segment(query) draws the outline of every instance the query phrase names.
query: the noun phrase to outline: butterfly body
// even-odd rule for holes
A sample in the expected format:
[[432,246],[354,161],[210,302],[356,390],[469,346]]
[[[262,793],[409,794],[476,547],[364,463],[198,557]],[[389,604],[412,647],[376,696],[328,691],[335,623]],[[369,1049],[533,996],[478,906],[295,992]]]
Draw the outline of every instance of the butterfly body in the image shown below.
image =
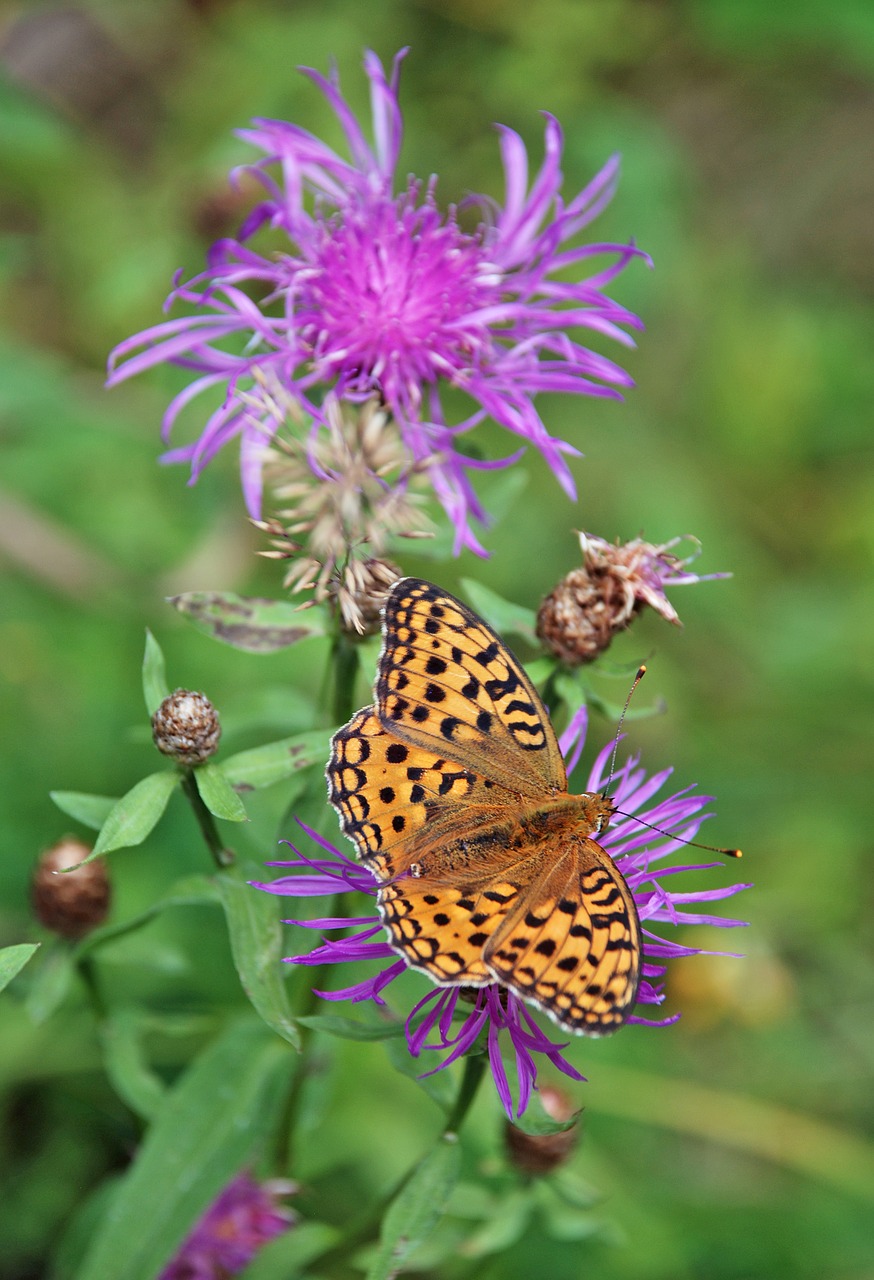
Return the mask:
[[381,883],[377,902],[393,948],[440,985],[480,986],[496,981],[542,1009],[568,1030],[604,1035],[622,1026],[635,1001],[640,969],[640,928],[632,895],[611,858],[592,837],[605,830],[613,811],[612,801],[599,794],[570,795],[561,755],[547,713],[522,667],[485,622],[443,590],[418,579],[404,579],[394,585],[386,605],[374,705],[359,712],[334,737],[328,769],[329,796],[358,855]]

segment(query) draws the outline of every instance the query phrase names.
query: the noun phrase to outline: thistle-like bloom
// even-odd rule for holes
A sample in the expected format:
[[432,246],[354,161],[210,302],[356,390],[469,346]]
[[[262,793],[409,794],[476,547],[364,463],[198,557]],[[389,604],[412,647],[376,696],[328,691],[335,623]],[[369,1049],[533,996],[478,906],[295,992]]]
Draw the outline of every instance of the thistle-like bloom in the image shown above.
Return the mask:
[[292,1184],[277,1180],[260,1184],[244,1172],[229,1183],[199,1220],[172,1260],[161,1273],[160,1280],[226,1280],[242,1271],[266,1243],[289,1229],[294,1216],[278,1202],[278,1197],[289,1194],[294,1188]]
[[[474,231],[462,230],[453,207],[442,213],[435,200],[435,184],[410,179],[396,194],[396,172],[403,133],[397,82],[405,49],[396,56],[390,77],[372,52],[364,58],[371,89],[374,146],[341,94],[338,78],[302,69],[323,92],[343,128],[352,161],[297,125],[260,118],[239,135],[263,152],[263,158],[243,169],[267,191],[234,238],[213,245],[205,272],[174,288],[167,301],[191,304],[197,313],[161,323],[121,343],[110,356],[110,385],[165,361],[190,369],[198,376],[171,402],[164,419],[165,439],[183,408],[201,392],[221,387],[225,397],[196,442],[165,454],[165,461],[189,461],[193,481],[224,444],[239,436],[243,492],[251,515],[260,515],[264,448],[283,423],[282,392],[292,397],[317,428],[325,423],[329,401],[379,398],[394,416],[413,464],[426,464],[432,485],[456,530],[458,544],[479,548],[469,521],[486,519],[467,473],[515,461],[476,462],[457,448],[457,437],[488,416],[539,450],[569,495],[576,491],[564,456],[578,450],[549,435],[533,403],[538,391],[617,397],[632,380],[619,366],[579,342],[580,330],[633,345],[626,329],[641,327],[638,318],[607,296],[606,289],[638,250],[632,245],[573,243],[609,201],[616,183],[619,162],[615,157],[567,204],[560,196],[563,135],[557,120],[546,114],[544,162],[529,187],[527,151],[515,131],[499,127],[506,185],[503,207],[481,196],[470,199],[481,213]],[[450,425],[444,412],[440,389],[448,387],[467,393],[470,411]],[[264,256],[248,243],[265,224],[287,243],[275,256]],[[585,276],[588,262],[601,261]]]
[[[655,545],[638,538],[626,543],[611,543],[590,533],[579,532],[583,564],[565,576],[541,604],[537,620],[537,635],[549,649],[570,667],[592,661],[609,646],[615,634],[627,628],[644,607],[650,607],[671,623],[681,626],[679,616],[664,591],[669,587],[728,577],[725,573],[698,575],[688,569],[701,550],[695,538],[676,538],[662,545]],[[691,553],[683,558],[675,554],[673,549],[686,540],[694,544]]]
[[[664,867],[663,861],[696,835],[710,800],[687,789],[652,803],[653,797],[667,784],[671,769],[650,776],[631,758],[612,779],[611,792],[618,811],[610,827],[597,838],[619,867],[635,899],[644,934],[642,976],[637,998],[639,1005],[661,1005],[667,960],[703,953],[653,932],[653,927],[696,923],[736,928],[746,922],[711,915],[699,905],[726,898],[749,886],[740,884],[700,891],[671,890],[672,877],[684,871],[703,871],[720,863]],[[585,1079],[563,1055],[568,1044],[552,1041],[523,1000],[496,982],[479,988],[435,987],[416,1003],[405,1020],[406,1038],[410,1053],[417,1059],[427,1051],[445,1055],[430,1070],[443,1069],[476,1047],[485,1046],[499,1098],[509,1118],[518,1117],[525,1111],[537,1081],[539,1056],[576,1081]],[[320,966],[367,960],[389,963],[372,976],[338,990],[317,992],[324,1000],[385,1003],[382,992],[409,967],[383,938],[383,924],[375,914],[338,915],[306,921],[289,921],[317,931],[343,930],[346,935],[325,941],[310,952],[288,958],[290,963]],[[322,853],[312,858],[291,845],[296,861],[269,864],[294,867],[294,873],[254,887],[289,897],[329,896],[355,891],[375,898],[380,885],[367,868],[352,861],[308,827],[302,827]],[[584,708],[574,718],[560,743],[570,772],[576,767],[585,737],[586,717]],[[604,788],[612,742],[597,757],[585,788],[594,792]],[[658,1026],[676,1022],[679,1013],[655,1022],[633,1013],[627,1022]],[[510,1070],[503,1057],[502,1042],[510,1047]]]

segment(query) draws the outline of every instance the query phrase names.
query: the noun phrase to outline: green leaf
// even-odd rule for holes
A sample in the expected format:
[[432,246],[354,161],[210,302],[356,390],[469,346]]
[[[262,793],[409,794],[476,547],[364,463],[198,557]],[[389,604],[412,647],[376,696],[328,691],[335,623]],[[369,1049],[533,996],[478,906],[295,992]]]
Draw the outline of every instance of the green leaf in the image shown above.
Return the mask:
[[323,1222],[301,1221],[291,1230],[267,1243],[245,1270],[245,1280],[295,1280],[305,1272],[310,1275],[308,1264],[333,1248],[341,1238],[341,1232],[335,1227]]
[[393,1069],[415,1082],[447,1115],[455,1100],[455,1084],[451,1071],[441,1070],[431,1075],[425,1075],[430,1066],[411,1055],[404,1039],[390,1039],[385,1042],[385,1049]]
[[147,628],[145,650],[142,671],[143,692],[147,711],[150,717],[155,713],[160,705],[170,692],[166,678],[165,659],[161,649],[151,632]]
[[264,654],[276,652],[307,639],[328,634],[327,617],[325,611],[317,607],[302,610],[290,601],[238,596],[234,593],[192,592],[170,598],[169,602],[201,631],[222,642],[247,652]]
[[367,1280],[394,1280],[414,1250],[430,1236],[440,1219],[461,1170],[461,1148],[455,1135],[443,1135],[436,1146],[424,1159],[390,1205],[383,1220],[378,1251],[368,1270]]
[[198,766],[194,771],[194,779],[203,802],[213,815],[228,821],[240,822],[249,820],[244,805],[219,766],[210,761]]
[[548,1114],[543,1106],[540,1094],[534,1092],[524,1114],[513,1121],[514,1126],[524,1133],[534,1137],[549,1136],[566,1131],[572,1128],[578,1123],[580,1111],[575,1111],[567,1120],[557,1121]]
[[141,1021],[139,1013],[131,1009],[123,1009],[112,1012],[100,1027],[100,1036],[107,1075],[115,1091],[130,1108],[144,1120],[151,1121],[159,1110],[166,1092],[164,1083],[148,1064],[141,1047]]
[[102,827],[113,807],[117,802],[117,798],[70,791],[50,791],[49,796],[59,809],[82,824],[97,830]]
[[171,886],[164,896],[155,902],[145,911],[127,920],[104,926],[95,930],[77,944],[73,955],[79,958],[143,927],[168,907],[195,905],[221,905],[220,888],[211,876],[196,874],[181,879]]
[[465,578],[461,584],[466,596],[475,610],[482,615],[500,635],[513,634],[520,636],[533,646],[540,648],[540,642],[535,633],[536,615],[535,611],[507,600],[497,593],[474,580]]
[[225,778],[235,788],[242,791],[265,788],[290,777],[300,770],[316,764],[324,765],[329,751],[329,731],[315,730],[289,737],[239,753],[223,761],[221,768]]
[[33,975],[25,1000],[25,1006],[32,1021],[38,1025],[46,1021],[63,1002],[70,987],[75,968],[70,947],[56,939],[55,945],[45,948],[39,965]]
[[506,1195],[499,1201],[485,1222],[457,1247],[458,1255],[467,1258],[478,1258],[502,1252],[514,1245],[526,1231],[532,1214],[533,1202],[528,1189],[521,1189]]
[[314,1030],[345,1039],[360,1041],[379,1041],[404,1037],[404,1024],[399,1022],[368,1022],[332,1014],[322,1014],[298,1017],[298,1022]]
[[114,805],[102,827],[92,853],[78,865],[83,865],[98,856],[122,847],[131,847],[141,843],[149,834],[162,816],[173,790],[179,782],[181,776],[175,771],[163,771],[148,776],[140,781]]
[[209,1046],[166,1095],[130,1169],[122,1179],[95,1235],[76,1280],[154,1280],[201,1214],[229,1181],[258,1155],[273,1128],[290,1077],[288,1050],[258,1022],[248,1020],[232,1024],[218,1040]]
[[[300,1038],[289,1007],[282,977],[282,931],[276,899],[238,878],[240,871],[236,869],[218,874],[217,879],[228,927],[234,963],[246,994],[256,1010],[268,1025],[294,1047],[300,1048]],[[257,874],[257,868],[246,868],[247,874]]]
[[0,991],[2,991],[20,971],[37,950],[40,944],[33,944],[21,943],[0,949]]

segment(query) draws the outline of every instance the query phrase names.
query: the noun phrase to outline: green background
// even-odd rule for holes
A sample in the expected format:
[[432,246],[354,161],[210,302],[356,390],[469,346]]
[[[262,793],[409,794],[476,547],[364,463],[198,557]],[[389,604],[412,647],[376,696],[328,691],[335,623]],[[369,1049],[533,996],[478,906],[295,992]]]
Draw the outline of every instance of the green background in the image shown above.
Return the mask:
[[[684,630],[647,616],[610,651],[618,663],[649,662],[641,703],[666,699],[669,714],[630,723],[629,740],[653,770],[674,761],[678,783],[696,782],[719,801],[705,838],[744,847],[742,871],[757,887],[725,909],[752,921],[750,931],[688,940],[743,949],[747,958],[679,961],[666,1008],[684,1010],[679,1026],[572,1045],[571,1058],[591,1080],[573,1091],[586,1108],[576,1169],[602,1193],[590,1239],[562,1243],[532,1230],[507,1258],[484,1260],[474,1274],[737,1279],[778,1275],[859,1280],[874,1274],[872,860],[870,806],[874,510],[871,435],[874,257],[874,11],[865,0],[697,3],[440,0],[273,3],[82,4],[73,19],[56,7],[6,8],[0,55],[0,286],[4,319],[0,348],[0,684],[3,766],[0,794],[0,944],[46,938],[28,912],[28,878],[38,852],[72,827],[46,797],[50,787],[118,795],[156,765],[145,731],[138,675],[145,624],[162,640],[173,684],[205,689],[221,709],[229,747],[308,728],[313,663],[291,652],[263,659],[222,648],[184,626],[163,599],[194,588],[278,594],[276,570],[255,561],[231,450],[190,490],[183,469],[157,466],[159,419],[177,376],[164,370],[104,393],[104,358],[116,341],[157,320],[174,269],[199,270],[208,244],[240,218],[224,174],[250,155],[231,130],[257,114],[292,119],[339,144],[327,107],[294,66],[339,64],[348,99],[366,111],[361,50],[413,46],[401,79],[407,136],[399,173],[437,174],[444,202],[474,190],[503,195],[494,120],[519,130],[539,163],[543,108],[558,114],[566,133],[565,192],[575,193],[614,149],[623,152],[623,183],[594,235],[637,242],[654,256],[655,271],[633,263],[613,292],[646,320],[638,351],[623,359],[638,384],[623,404],[557,398],[539,403],[550,430],[579,446],[579,503],[569,504],[540,460],[528,458],[529,483],[487,540],[492,559],[435,566],[409,557],[403,569],[436,574],[450,588],[467,575],[531,606],[577,561],[573,529],[660,541],[689,532],[703,540],[701,571],[731,570],[732,579],[674,591]],[[49,1028],[34,1029],[13,989],[0,1008],[2,1106],[0,1275],[20,1280],[45,1274],[45,1257],[86,1192],[128,1163],[137,1126],[105,1082],[86,1004],[75,990]],[[339,1218],[417,1159],[436,1123],[430,1102],[390,1070],[381,1045],[344,1044],[325,1081],[294,1175]],[[133,1004],[192,1015],[191,1042],[158,1038],[154,1061],[170,1080],[204,1030],[243,1002],[218,916],[194,909],[167,915],[115,953],[105,982]],[[178,875],[208,868],[181,802],[146,845],[113,856],[116,918],[142,910]],[[483,1098],[468,1134],[469,1177],[500,1159],[499,1113]],[[272,856],[283,796],[266,797],[241,841],[257,861]],[[484,438],[493,455],[507,445],[497,432]]]

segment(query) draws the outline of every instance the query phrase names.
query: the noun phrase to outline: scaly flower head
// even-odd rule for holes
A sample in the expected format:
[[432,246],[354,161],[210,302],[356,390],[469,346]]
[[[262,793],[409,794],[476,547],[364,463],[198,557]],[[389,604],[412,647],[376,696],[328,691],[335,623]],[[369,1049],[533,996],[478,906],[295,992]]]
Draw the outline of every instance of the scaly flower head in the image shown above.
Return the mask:
[[[618,811],[609,828],[597,838],[621,871],[635,899],[644,937],[642,975],[637,997],[638,1006],[658,1006],[664,1001],[663,984],[667,960],[703,953],[653,931],[654,927],[701,924],[735,928],[745,922],[709,914],[701,905],[732,896],[747,886],[741,884],[695,891],[671,889],[672,879],[678,872],[703,871],[717,864],[662,866],[667,857],[696,836],[709,798],[687,790],[653,801],[669,780],[671,769],[650,776],[631,758],[613,778],[610,791]],[[537,1083],[539,1057],[575,1080],[585,1079],[563,1054],[568,1044],[555,1042],[540,1025],[528,1004],[497,982],[474,989],[452,986],[435,987],[413,1006],[406,1017],[406,1039],[411,1055],[444,1054],[432,1071],[446,1067],[476,1047],[485,1046],[497,1091],[508,1117],[521,1116]],[[289,957],[289,963],[321,966],[367,960],[388,963],[375,974],[339,990],[317,992],[324,1000],[385,1003],[383,993],[409,966],[383,938],[383,924],[374,912],[349,917],[338,912],[330,917],[292,922],[323,933],[343,930],[344,936],[326,940],[310,952]],[[308,827],[302,827],[320,852],[313,857],[291,846],[295,860],[270,864],[295,869],[272,882],[255,884],[256,888],[287,897],[329,896],[355,892],[374,898],[380,886],[368,868],[352,861]],[[578,762],[585,735],[586,717],[584,708],[574,719],[560,742],[570,774]],[[612,742],[597,757],[585,788],[593,793],[604,788]],[[628,1023],[661,1026],[677,1021],[679,1013],[654,1022],[638,1013],[627,1018]],[[509,1071],[502,1050],[509,1047]]]
[[[373,52],[364,58],[372,99],[373,146],[341,94],[338,78],[303,69],[324,94],[343,128],[351,159],[347,161],[314,135],[291,123],[260,118],[239,135],[264,154],[245,170],[267,193],[237,234],[213,245],[205,272],[174,288],[167,302],[189,303],[196,312],[149,328],[117,346],[110,359],[110,385],[164,361],[190,369],[197,376],[170,404],[163,423],[166,437],[182,409],[202,391],[220,387],[225,395],[196,442],[165,454],[165,461],[189,461],[193,480],[226,443],[239,437],[243,491],[252,516],[260,515],[264,450],[284,420],[280,387],[318,427],[326,422],[330,401],[380,399],[394,417],[413,463],[426,463],[431,483],[456,529],[456,544],[480,549],[469,522],[486,518],[470,481],[470,469],[505,465],[517,456],[497,462],[475,461],[460,450],[457,439],[487,415],[540,451],[569,495],[575,492],[565,455],[578,451],[548,433],[533,403],[538,391],[616,397],[632,381],[619,366],[579,342],[580,330],[632,345],[626,329],[640,327],[639,319],[607,296],[606,289],[638,250],[632,245],[573,243],[611,198],[619,168],[615,157],[567,204],[560,195],[563,140],[558,121],[546,114],[544,162],[529,187],[527,152],[518,134],[500,127],[506,187],[503,206],[476,196],[481,221],[472,232],[461,229],[454,208],[439,209],[434,184],[411,179],[396,192],[396,171],[403,132],[397,82],[405,49],[396,56],[389,77]],[[440,394],[447,386],[466,392],[471,407],[460,420],[448,423]],[[266,257],[248,242],[266,224],[286,242],[283,252]]]

